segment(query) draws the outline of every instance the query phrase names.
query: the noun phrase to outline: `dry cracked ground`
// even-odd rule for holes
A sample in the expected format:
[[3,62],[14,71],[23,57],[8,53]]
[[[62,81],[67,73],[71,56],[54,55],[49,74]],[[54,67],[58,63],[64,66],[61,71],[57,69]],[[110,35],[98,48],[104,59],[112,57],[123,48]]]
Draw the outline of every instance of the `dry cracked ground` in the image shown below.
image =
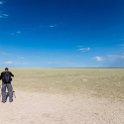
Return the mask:
[[52,124],[124,124],[124,101],[115,100],[111,100],[104,98],[99,98],[88,95],[72,94],[52,94],[48,93],[28,92],[19,90],[15,92],[17,97],[12,104],[7,101],[5,104],[1,103],[0,104],[0,124]]

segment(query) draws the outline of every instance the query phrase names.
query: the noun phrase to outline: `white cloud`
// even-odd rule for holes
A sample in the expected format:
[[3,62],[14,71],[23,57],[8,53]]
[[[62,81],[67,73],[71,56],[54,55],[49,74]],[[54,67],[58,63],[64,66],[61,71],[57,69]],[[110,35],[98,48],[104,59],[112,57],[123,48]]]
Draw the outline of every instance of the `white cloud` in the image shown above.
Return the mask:
[[124,67],[124,54],[110,54],[102,57],[100,56],[95,56],[94,58],[97,62],[101,62],[101,64],[105,67]]
[[6,14],[0,14],[0,18],[3,19],[1,18],[6,18],[10,15]]
[[11,66],[12,67],[21,66],[25,65],[23,66],[28,65],[27,58],[26,58],[21,55],[17,55],[14,51],[14,53],[10,51],[0,51],[0,55],[1,57],[0,62],[1,66]]
[[53,28],[57,26],[57,24],[56,24],[48,26],[51,28]]
[[3,5],[5,3],[2,1],[0,1],[0,5]]
[[6,14],[3,14],[4,17],[8,17],[10,15]]
[[13,64],[13,61],[5,61],[4,64],[11,65]]
[[58,25],[56,24],[52,24],[50,25],[40,25],[39,28],[43,29],[54,28]]
[[95,60],[99,62],[103,61],[103,57],[99,56],[95,56]]
[[9,65],[14,66],[19,66],[25,65],[29,64],[25,61],[23,61],[19,60],[21,61],[17,60],[13,61],[9,60],[10,61],[4,61],[3,63],[4,65],[8,65],[9,67]]
[[0,1],[0,19],[5,18],[7,18],[9,15],[5,13],[3,9],[3,3],[4,5],[5,1]]
[[17,61],[13,64],[17,66],[20,65],[27,65],[28,63],[29,62],[21,61]]
[[108,63],[112,65],[124,65],[124,54],[119,54],[121,55],[117,54],[118,55],[114,54],[116,55],[107,55],[106,59],[106,63]]
[[21,31],[17,31],[16,34],[21,34]]
[[104,60],[103,65],[104,65],[108,67],[124,67],[124,55],[122,54],[118,55],[120,54],[111,54],[113,55],[108,55],[104,57]]
[[17,31],[9,34],[12,36],[19,35],[23,32],[19,31]]
[[89,47],[85,48],[79,48],[79,51],[83,52],[87,52],[91,50],[91,48]]

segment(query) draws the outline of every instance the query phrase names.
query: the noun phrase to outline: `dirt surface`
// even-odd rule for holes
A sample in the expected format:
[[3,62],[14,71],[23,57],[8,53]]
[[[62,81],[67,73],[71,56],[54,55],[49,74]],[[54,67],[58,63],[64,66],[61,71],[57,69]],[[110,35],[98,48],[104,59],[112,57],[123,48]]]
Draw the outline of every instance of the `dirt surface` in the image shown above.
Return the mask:
[[122,101],[114,101],[103,98],[97,98],[92,96],[88,96],[84,95],[84,96],[77,94],[70,94],[66,95],[62,94],[53,94],[41,93],[31,92],[33,93],[28,92],[16,91],[16,94],[17,98],[13,100],[15,101],[12,103],[6,102],[5,104],[1,102],[0,105],[0,124],[124,124],[124,102]]

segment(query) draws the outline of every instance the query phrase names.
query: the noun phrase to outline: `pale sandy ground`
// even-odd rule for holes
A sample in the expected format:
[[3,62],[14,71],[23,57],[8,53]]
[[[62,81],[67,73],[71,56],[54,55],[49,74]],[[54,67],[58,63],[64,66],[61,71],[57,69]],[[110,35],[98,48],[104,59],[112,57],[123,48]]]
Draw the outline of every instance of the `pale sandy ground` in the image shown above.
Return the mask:
[[124,102],[122,101],[114,101],[103,98],[97,98],[89,96],[84,95],[84,96],[77,94],[71,95],[73,94],[67,95],[57,94],[37,93],[33,93],[18,91],[16,91],[16,95],[17,97],[12,104],[8,102],[4,104],[0,102],[0,124],[124,124]]

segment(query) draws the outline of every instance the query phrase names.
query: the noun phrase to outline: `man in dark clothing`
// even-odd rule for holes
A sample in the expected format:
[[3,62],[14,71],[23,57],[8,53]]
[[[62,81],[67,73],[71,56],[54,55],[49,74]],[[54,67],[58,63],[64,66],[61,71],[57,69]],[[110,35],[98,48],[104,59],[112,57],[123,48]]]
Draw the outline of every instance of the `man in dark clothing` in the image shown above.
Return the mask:
[[8,91],[9,101],[9,102],[13,102],[13,90],[11,82],[12,82],[12,77],[14,77],[14,75],[10,72],[8,68],[5,68],[5,71],[1,73],[0,78],[1,80],[2,78],[2,90],[1,88],[2,96],[2,102],[5,103],[7,99],[7,98],[6,87]]

